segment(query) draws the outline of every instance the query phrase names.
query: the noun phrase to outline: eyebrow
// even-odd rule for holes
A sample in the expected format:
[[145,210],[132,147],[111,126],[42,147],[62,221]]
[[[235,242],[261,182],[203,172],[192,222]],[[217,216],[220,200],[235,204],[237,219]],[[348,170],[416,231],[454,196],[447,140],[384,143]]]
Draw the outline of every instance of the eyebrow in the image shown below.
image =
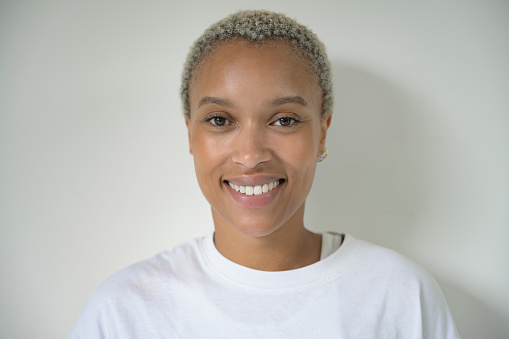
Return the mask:
[[233,106],[231,102],[225,99],[214,97],[206,96],[208,97],[203,97],[200,101],[198,105],[198,108],[206,104],[214,104],[227,107],[231,107]]
[[[283,105],[289,103],[295,103],[301,105],[305,107],[309,104],[300,96],[287,96],[285,97],[278,98],[269,102],[270,105],[274,107]],[[201,99],[198,105],[198,108],[206,104],[214,104],[226,107],[231,107],[234,105],[226,99],[216,97],[206,96]]]
[[298,96],[286,96],[288,97],[283,97],[272,100],[270,103],[271,106],[278,106],[283,105],[289,103],[295,103],[301,105],[305,107],[307,106],[307,103],[302,97]]

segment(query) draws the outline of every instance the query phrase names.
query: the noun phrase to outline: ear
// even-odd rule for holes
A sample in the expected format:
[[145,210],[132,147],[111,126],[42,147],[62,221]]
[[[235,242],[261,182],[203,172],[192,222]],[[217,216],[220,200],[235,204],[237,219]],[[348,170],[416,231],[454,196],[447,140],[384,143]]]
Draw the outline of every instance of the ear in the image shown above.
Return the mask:
[[332,116],[332,112],[330,112],[327,117],[322,118],[321,123],[321,131],[319,145],[319,154],[321,154],[322,153],[325,146],[327,133],[329,127],[331,122]]
[[190,124],[190,120],[187,116],[185,119],[186,126],[188,131],[188,136],[189,152],[192,156],[193,152],[192,154],[191,137]]

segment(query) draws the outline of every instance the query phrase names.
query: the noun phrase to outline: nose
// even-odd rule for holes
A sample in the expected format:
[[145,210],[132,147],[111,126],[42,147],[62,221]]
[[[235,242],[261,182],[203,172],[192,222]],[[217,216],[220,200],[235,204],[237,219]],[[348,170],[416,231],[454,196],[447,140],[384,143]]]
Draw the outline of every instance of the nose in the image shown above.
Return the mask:
[[239,130],[233,141],[233,148],[232,161],[247,168],[253,168],[262,163],[269,161],[271,157],[268,138],[263,132],[263,129],[255,126],[247,126]]

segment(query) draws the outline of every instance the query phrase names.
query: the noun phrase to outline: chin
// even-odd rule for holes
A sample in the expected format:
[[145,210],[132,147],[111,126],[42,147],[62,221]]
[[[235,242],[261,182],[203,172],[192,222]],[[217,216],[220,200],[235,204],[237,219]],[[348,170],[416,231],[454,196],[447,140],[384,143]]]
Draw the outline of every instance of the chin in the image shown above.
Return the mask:
[[243,235],[247,237],[258,238],[267,236],[273,233],[277,228],[268,229],[264,228],[256,227],[244,227],[246,228],[238,229],[240,228],[235,228],[236,231]]
[[259,223],[255,223],[249,222],[251,223],[238,223],[234,226],[235,225],[230,225],[233,229],[242,235],[249,237],[262,237],[267,236],[271,234],[279,228],[279,226],[274,226],[274,224],[266,225]]
[[238,220],[234,222],[228,222],[228,226],[240,234],[247,237],[252,237],[254,238],[267,236],[271,234],[277,230],[282,224],[281,222],[277,222],[273,220],[266,220],[254,219],[250,218],[250,220]]

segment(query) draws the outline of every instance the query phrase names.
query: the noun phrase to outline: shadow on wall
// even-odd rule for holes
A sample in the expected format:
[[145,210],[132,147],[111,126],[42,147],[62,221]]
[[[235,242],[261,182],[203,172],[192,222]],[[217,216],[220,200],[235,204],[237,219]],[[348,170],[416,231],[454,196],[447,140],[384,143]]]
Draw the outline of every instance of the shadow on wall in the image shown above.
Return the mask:
[[[333,63],[335,91],[335,100],[333,120],[327,139],[329,158],[318,166],[315,181],[306,206],[306,219],[313,223],[305,222],[312,230],[345,232],[404,253],[406,244],[417,227],[422,214],[426,212],[431,193],[429,149],[428,143],[433,140],[433,127],[430,122],[426,104],[415,96],[389,81],[356,66],[337,62]],[[509,338],[509,331],[501,315],[475,297],[456,286],[438,279],[443,290],[460,333],[463,339],[490,338]]]
[[[408,239],[419,213],[423,211],[428,200],[428,171],[426,158],[425,123],[425,109],[400,88],[366,71],[349,64],[333,63],[335,98],[333,121],[327,139],[329,158],[318,166],[315,184],[306,210],[311,215],[315,214],[314,205],[319,206],[315,212],[326,210],[337,214],[334,224],[326,226],[391,248],[401,250],[401,239]],[[318,214],[313,220],[320,219]],[[319,196],[312,193],[320,192]]]
[[480,300],[476,298],[472,295],[458,287],[443,280],[436,278],[447,300],[452,314],[459,332],[463,339],[474,339],[478,338],[495,339],[505,339],[509,338],[509,323],[505,317]]

